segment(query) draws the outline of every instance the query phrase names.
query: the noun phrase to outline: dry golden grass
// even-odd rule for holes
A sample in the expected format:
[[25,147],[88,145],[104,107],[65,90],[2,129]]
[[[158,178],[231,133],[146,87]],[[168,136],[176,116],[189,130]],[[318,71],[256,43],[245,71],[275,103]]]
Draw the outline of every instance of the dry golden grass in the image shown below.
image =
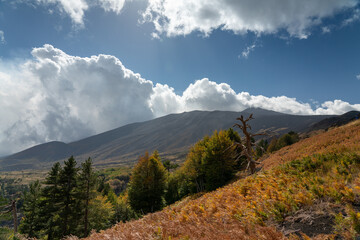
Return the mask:
[[17,171],[1,172],[1,178],[4,179],[13,179],[15,180],[15,184],[28,185],[33,182],[37,180],[42,180],[45,178],[48,171],[49,170],[25,170],[23,171]]
[[[141,219],[118,224],[111,228],[97,233],[93,233],[85,240],[132,239],[253,239],[287,239],[281,232],[274,227],[274,223],[281,221],[285,217],[292,214],[305,206],[309,206],[320,199],[327,199],[341,203],[351,202],[360,196],[359,158],[347,153],[351,152],[360,153],[360,120],[343,127],[337,128],[302,141],[279,151],[264,161],[264,167],[268,169],[281,163],[286,162],[315,154],[339,153],[340,155],[318,156],[298,161],[266,171],[261,172],[235,182],[217,190],[203,195],[196,199],[187,198],[170,206],[159,212],[146,215]],[[331,239],[331,235],[318,235],[313,239]],[[353,227],[348,224],[348,228],[353,232]],[[298,239],[295,235],[289,239]],[[77,239],[75,236],[68,239]],[[309,239],[305,235],[303,239]]]
[[332,129],[328,131],[311,137],[300,141],[290,146],[285,147],[274,153],[269,156],[264,157],[262,164],[263,169],[267,170],[272,168],[280,164],[298,159],[315,154],[321,154],[347,152],[351,152],[360,153],[360,120],[356,120],[344,126]]

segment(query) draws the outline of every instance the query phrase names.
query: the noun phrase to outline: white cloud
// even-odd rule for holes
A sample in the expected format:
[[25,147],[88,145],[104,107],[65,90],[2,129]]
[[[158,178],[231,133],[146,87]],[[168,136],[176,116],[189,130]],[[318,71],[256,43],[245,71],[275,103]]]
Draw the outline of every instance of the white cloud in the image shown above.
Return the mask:
[[116,57],[107,55],[92,56],[87,58],[72,56],[50,45],[45,45],[39,48],[34,48],[32,52],[33,58],[24,63],[11,64],[0,61],[0,155],[18,151],[30,146],[52,140],[67,141],[73,141],[97,133],[112,129],[131,122],[146,120],[172,113],[195,110],[223,110],[240,111],[250,107],[258,107],[285,113],[298,114],[339,114],[352,110],[360,110],[360,104],[353,105],[340,100],[328,101],[319,105],[318,109],[313,109],[309,103],[302,103],[293,98],[284,96],[270,97],[259,95],[252,95],[247,92],[236,92],[226,83],[217,83],[205,78],[196,81],[188,86],[182,94],[176,94],[174,89],[167,85],[159,84],[154,84],[128,69]]
[[246,59],[247,59],[250,54],[250,52],[254,51],[254,50],[256,46],[257,45],[253,44],[252,45],[247,47],[242,51],[241,56]]
[[0,69],[0,113],[1,117],[0,124],[0,156],[3,151],[16,147],[11,150],[18,150],[36,143],[52,140],[70,141],[110,129],[123,124],[151,119],[154,115],[149,107],[150,96],[153,92],[153,86],[152,82],[144,80],[141,76],[124,67],[118,59],[112,56],[105,55],[93,56],[89,58],[82,58],[68,55],[60,50],[48,45],[32,50],[33,59],[18,67],[22,69],[19,73],[14,70],[9,71],[8,68]]
[[1,29],[0,31],[0,44],[5,44],[5,38],[4,33]]
[[99,3],[102,8],[106,11],[112,11],[118,14],[120,13],[125,3],[125,0],[98,0]]
[[[59,11],[68,15],[72,20],[72,21],[76,27],[84,27],[84,20],[85,12],[90,8],[95,6],[99,6],[106,11],[110,11],[114,12],[118,14],[120,13],[125,3],[125,0],[33,0],[37,4],[46,5],[50,7],[56,7]],[[53,9],[49,9],[49,13],[53,13]]]
[[68,15],[72,20],[75,25],[82,27],[84,24],[83,20],[85,11],[88,9],[88,3],[84,0],[36,0],[36,3],[39,4],[48,5],[52,6],[53,5],[57,6],[60,11]]
[[355,77],[359,80],[360,80],[360,74]]
[[165,34],[170,37],[180,35],[187,35],[197,30],[207,36],[215,29],[230,30],[237,34],[244,34],[249,31],[259,34],[269,34],[276,33],[281,30],[286,30],[290,36],[301,38],[307,38],[310,33],[311,27],[320,24],[323,18],[330,17],[342,10],[356,6],[357,0],[293,0],[258,0],[254,1],[246,0],[183,0],[179,1],[169,0],[149,0],[149,4],[143,15],[144,21],[152,22],[158,34]]
[[314,111],[316,112],[314,113],[323,115],[330,114],[342,114],[349,111],[355,110],[360,111],[360,104],[356,104],[352,105],[347,102],[345,102],[341,100],[336,100],[332,101],[327,101],[324,103],[320,105],[322,106]]

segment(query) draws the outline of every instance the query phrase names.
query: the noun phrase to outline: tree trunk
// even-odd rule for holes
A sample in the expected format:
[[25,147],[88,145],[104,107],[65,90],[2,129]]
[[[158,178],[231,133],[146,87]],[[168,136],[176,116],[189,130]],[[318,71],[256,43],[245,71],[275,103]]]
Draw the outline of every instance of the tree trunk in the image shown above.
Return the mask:
[[88,234],[88,214],[89,200],[90,196],[89,198],[90,192],[90,184],[88,180],[87,182],[87,187],[85,208],[84,221],[84,232],[85,238]]
[[17,233],[17,213],[16,204],[16,200],[13,200],[12,203],[13,221],[14,223],[14,233]]

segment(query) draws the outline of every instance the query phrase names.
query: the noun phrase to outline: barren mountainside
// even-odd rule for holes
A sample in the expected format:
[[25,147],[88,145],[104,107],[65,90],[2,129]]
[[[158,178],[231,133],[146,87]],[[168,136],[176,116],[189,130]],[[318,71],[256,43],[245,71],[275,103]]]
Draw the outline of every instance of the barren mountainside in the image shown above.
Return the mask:
[[304,116],[284,114],[266,110],[253,108],[245,110],[242,112],[218,111],[200,111],[186,112],[179,114],[172,114],[152,120],[144,122],[131,124],[74,142],[66,143],[56,141],[38,145],[0,160],[0,170],[16,170],[48,168],[56,161],[61,161],[73,155],[78,161],[82,161],[90,157],[93,159],[95,166],[100,167],[119,165],[130,165],[134,163],[140,155],[147,151],[151,152],[157,149],[163,158],[176,160],[184,158],[190,146],[206,135],[212,134],[214,130],[228,129],[234,125],[236,118],[242,115],[247,116],[252,112],[255,118],[251,124],[253,133],[262,130],[267,129],[279,134],[285,133],[289,131],[303,132],[309,130],[312,126],[320,121],[334,116]]

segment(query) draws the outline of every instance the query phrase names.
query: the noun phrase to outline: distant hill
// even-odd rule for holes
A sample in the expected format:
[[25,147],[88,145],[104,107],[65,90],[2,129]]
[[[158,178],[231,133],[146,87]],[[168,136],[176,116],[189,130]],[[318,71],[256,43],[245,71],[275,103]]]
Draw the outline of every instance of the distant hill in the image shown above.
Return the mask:
[[346,124],[349,122],[360,118],[360,112],[358,111],[351,111],[339,116],[330,117],[320,121],[317,123],[311,126],[312,127],[308,130],[310,131],[314,131],[318,130],[323,129],[327,130],[328,128],[341,126]]
[[236,122],[236,118],[243,114],[245,118],[252,112],[255,119],[251,121],[252,131],[257,132],[263,130],[270,130],[279,134],[285,133],[289,131],[304,132],[312,126],[320,121],[333,116],[303,116],[286,114],[255,108],[251,108],[241,112],[221,111],[195,111],[169,115],[145,122],[131,124],[71,143],[56,142],[52,142],[41,144],[4,158],[0,162],[0,171],[48,168],[55,162],[64,160],[73,154],[77,161],[82,161],[90,156],[94,160],[94,165],[98,167],[133,164],[139,156],[143,154],[147,151],[151,152],[157,149],[160,153],[161,157],[176,160],[184,158],[190,146],[206,135],[210,135],[215,130],[227,129],[233,126]]

